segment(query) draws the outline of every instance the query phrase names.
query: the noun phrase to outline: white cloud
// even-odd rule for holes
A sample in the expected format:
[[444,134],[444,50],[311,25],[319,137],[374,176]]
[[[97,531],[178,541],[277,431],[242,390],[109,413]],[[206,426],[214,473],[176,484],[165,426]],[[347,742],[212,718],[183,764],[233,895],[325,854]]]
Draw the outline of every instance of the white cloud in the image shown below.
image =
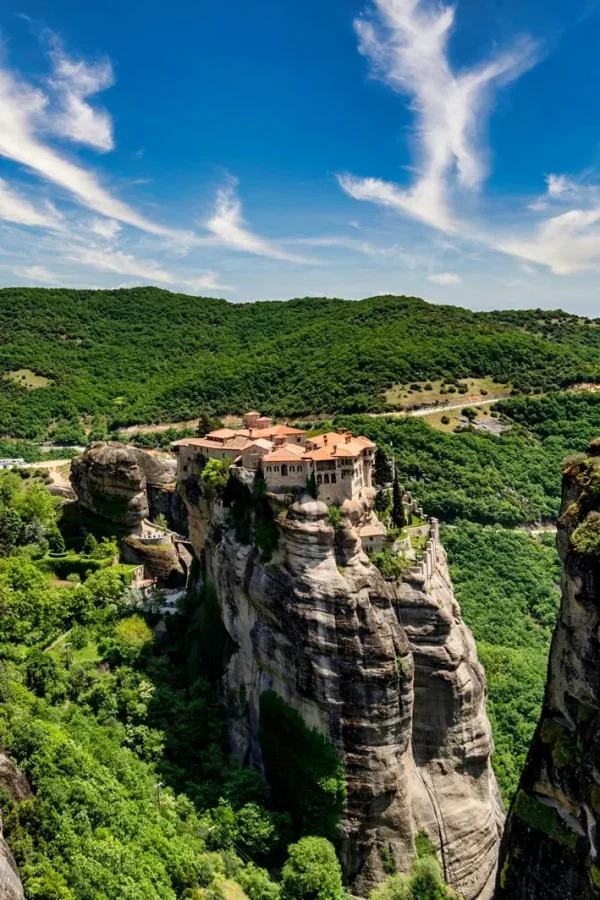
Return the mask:
[[93,233],[108,241],[113,241],[121,231],[121,226],[119,222],[109,219],[94,218],[91,223],[90,228]]
[[436,273],[428,276],[428,280],[433,283],[444,286],[456,285],[462,283],[462,279],[457,273],[445,272],[443,273]]
[[66,55],[58,44],[50,54],[53,65],[53,73],[49,80],[50,87],[57,97],[58,111],[49,116],[49,128],[54,133],[78,143],[82,143],[104,152],[114,149],[112,119],[106,110],[96,109],[86,102],[87,98],[114,85],[114,76],[110,61],[106,59],[90,65],[81,60],[73,60]]
[[309,261],[300,256],[286,251],[277,245],[255,234],[247,228],[242,213],[241,203],[236,192],[237,183],[236,179],[230,179],[226,187],[218,189],[214,213],[210,220],[206,221],[206,228],[215,235],[220,243],[233,249],[247,252],[252,254],[290,262],[303,263]]
[[451,187],[470,190],[478,187],[487,173],[478,138],[490,106],[492,89],[515,79],[535,62],[535,45],[525,40],[481,65],[455,73],[449,59],[448,42],[454,21],[454,7],[428,6],[421,0],[373,0],[371,18],[359,18],[355,22],[360,52],[370,60],[374,73],[395,91],[411,97],[411,107],[416,115],[415,142],[418,154],[417,179],[410,188],[404,189],[376,178],[358,178],[352,175],[341,175],[338,179],[343,190],[356,199],[371,201],[410,214],[444,231],[454,231],[458,225],[448,203]]
[[230,286],[219,284],[216,273],[209,272],[200,277],[191,277],[186,274],[170,273],[154,260],[140,260],[131,254],[120,251],[104,251],[90,248],[82,251],[78,250],[70,259],[81,265],[122,275],[138,277],[149,283],[154,283],[174,285],[186,285],[194,290],[209,289],[228,291],[233,290]]
[[13,274],[31,281],[35,281],[44,284],[57,284],[61,281],[55,275],[42,265],[32,265],[34,266],[29,266],[12,269]]
[[48,203],[44,209],[36,208],[29,200],[17,193],[2,179],[0,179],[0,218],[18,224],[43,227],[52,229],[57,227],[60,221],[60,217],[54,208]]
[[152,234],[178,239],[182,233],[155,223],[115,197],[101,185],[95,174],[63,157],[39,138],[38,133],[48,129],[49,114],[48,110],[49,100],[42,92],[16,79],[7,69],[0,68],[0,155],[10,159],[32,170],[46,180],[68,191],[78,202],[97,213]]

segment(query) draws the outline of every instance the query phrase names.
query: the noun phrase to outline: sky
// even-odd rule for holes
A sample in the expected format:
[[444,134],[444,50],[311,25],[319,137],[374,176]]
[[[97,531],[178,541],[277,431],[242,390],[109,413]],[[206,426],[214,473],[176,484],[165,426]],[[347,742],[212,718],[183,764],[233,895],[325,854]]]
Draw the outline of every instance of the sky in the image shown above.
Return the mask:
[[180,0],[167,4],[158,0],[3,0],[0,11],[0,285],[103,288],[154,284],[174,291],[241,302],[308,296],[364,297],[391,292],[477,309],[545,307],[600,317],[600,60],[600,0],[459,0],[453,5],[425,0]]

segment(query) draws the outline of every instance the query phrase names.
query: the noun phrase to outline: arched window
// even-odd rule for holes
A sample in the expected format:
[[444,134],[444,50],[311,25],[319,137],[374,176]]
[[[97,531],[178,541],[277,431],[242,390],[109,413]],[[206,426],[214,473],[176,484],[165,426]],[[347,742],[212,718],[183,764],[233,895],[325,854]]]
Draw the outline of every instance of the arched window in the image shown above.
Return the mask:
[[329,484],[329,474],[325,473],[324,478],[324,482],[325,484]]
[[287,464],[282,464],[281,469],[281,473],[282,477],[287,477],[288,473],[288,468]]
[[323,479],[321,474],[318,474],[317,477],[317,484],[320,485],[323,483]]
[[336,480],[336,475],[337,474],[333,473],[331,475],[331,484],[335,484],[337,479]]

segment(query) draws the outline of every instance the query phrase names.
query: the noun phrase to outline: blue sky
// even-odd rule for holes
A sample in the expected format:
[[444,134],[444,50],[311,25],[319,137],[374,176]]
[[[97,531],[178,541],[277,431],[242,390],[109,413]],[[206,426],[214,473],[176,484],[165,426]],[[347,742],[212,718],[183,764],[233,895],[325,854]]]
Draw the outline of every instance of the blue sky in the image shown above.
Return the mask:
[[425,0],[206,0],[200,2],[33,0],[4,0],[0,22],[0,285],[105,287],[154,283],[190,294],[223,296],[235,302],[321,294],[354,298],[380,293],[405,293],[473,308],[558,306],[589,315],[600,315],[597,284],[600,267],[600,94],[600,0],[459,0],[454,7]]

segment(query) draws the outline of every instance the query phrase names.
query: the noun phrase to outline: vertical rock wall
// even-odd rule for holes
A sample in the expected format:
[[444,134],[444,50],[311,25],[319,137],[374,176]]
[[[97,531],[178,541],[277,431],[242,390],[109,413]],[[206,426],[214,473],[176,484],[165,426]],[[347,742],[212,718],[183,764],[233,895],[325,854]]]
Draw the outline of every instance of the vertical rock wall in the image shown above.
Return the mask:
[[240,543],[232,529],[212,524],[212,508],[195,484],[182,485],[187,500],[192,541],[219,598],[224,624],[237,649],[229,661],[224,687],[232,708],[230,731],[234,752],[246,763],[262,765],[258,738],[259,696],[272,689],[301,714],[306,724],[328,736],[340,753],[346,774],[348,797],[341,825],[340,853],[347,882],[361,896],[385,877],[381,851],[390,851],[400,872],[410,869],[416,833],[423,827],[440,847],[447,879],[467,900],[487,900],[491,895],[502,812],[490,764],[491,738],[485,711],[485,682],[472,641],[453,596],[444,555],[435,533],[422,567],[411,572],[411,581],[399,585],[385,580],[362,551],[357,528],[372,511],[348,506],[335,530],[328,522],[326,506],[306,496],[278,514],[279,544],[269,563],[254,545]]
[[510,813],[501,852],[496,900],[589,900],[600,897],[600,670],[600,466],[599,446],[593,443],[588,454],[568,461],[563,472],[563,502],[557,544],[563,563],[562,600],[551,649],[547,685],[542,714]]

